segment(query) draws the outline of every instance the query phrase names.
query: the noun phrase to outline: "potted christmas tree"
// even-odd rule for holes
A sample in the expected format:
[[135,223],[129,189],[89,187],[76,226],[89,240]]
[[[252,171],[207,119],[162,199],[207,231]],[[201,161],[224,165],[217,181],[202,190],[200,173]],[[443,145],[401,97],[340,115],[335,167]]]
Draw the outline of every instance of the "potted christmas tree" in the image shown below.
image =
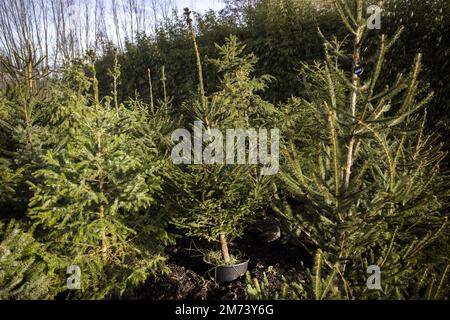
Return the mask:
[[[220,251],[211,251],[204,255],[204,261],[214,267],[216,280],[223,282],[231,281],[244,274],[247,269],[248,261],[242,253],[229,251],[228,244],[230,240],[241,236],[245,227],[261,204],[269,178],[259,175],[258,165],[252,164],[232,165],[213,161],[208,164],[175,164],[172,178],[174,189],[172,206],[179,213],[174,222],[188,236],[194,236],[208,241],[220,243]],[[244,129],[257,122],[263,115],[271,112],[272,105],[262,100],[255,92],[265,88],[268,77],[250,78],[256,59],[253,54],[243,55],[244,46],[238,43],[236,37],[231,36],[223,46],[217,46],[221,58],[210,61],[217,66],[222,75],[220,90],[206,97],[203,84],[200,57],[188,9],[186,14],[193,41],[198,64],[199,78],[199,98],[190,105],[185,104],[196,125],[189,124],[193,130],[202,130],[207,138],[213,129],[223,132],[227,129],[234,128]],[[202,141],[208,143],[213,141]]]
[[252,218],[252,214],[258,207],[260,201],[261,193],[258,187],[259,183],[251,178],[251,168],[237,166],[231,167],[210,165],[206,166],[199,166],[193,165],[174,171],[174,184],[178,185],[178,192],[174,192],[174,200],[179,210],[184,210],[175,218],[175,224],[188,236],[192,236],[207,240],[209,242],[219,242],[220,250],[209,250],[205,252],[203,259],[214,271],[214,278],[220,282],[227,282],[235,279],[246,272],[249,260],[240,251],[230,251],[228,244],[230,240],[241,236],[248,221]]

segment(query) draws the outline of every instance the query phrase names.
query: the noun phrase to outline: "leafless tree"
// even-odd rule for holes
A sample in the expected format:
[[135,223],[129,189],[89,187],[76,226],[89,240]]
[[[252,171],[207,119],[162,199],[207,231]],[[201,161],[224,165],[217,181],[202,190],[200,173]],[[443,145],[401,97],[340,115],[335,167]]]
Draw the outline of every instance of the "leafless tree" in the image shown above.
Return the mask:
[[122,40],[121,35],[119,13],[117,0],[112,0],[112,9],[111,7],[113,21],[115,36],[116,43],[120,49],[121,50],[123,50]]
[[126,37],[130,41],[135,41],[137,32],[149,34],[156,32],[159,20],[168,18],[171,12],[176,6],[176,0],[0,0],[0,57],[3,78],[20,79],[27,81],[30,87],[34,87],[34,82],[58,67],[63,66],[91,49],[101,53],[105,43],[113,42],[118,46],[119,50],[123,50],[123,41]]
[[9,79],[25,82],[30,92],[33,91],[36,81],[42,78],[47,65],[44,62],[48,56],[48,21],[43,8],[42,9],[43,1],[38,2],[30,0],[4,0],[0,2],[0,49],[2,53],[2,57],[0,61],[3,71]]

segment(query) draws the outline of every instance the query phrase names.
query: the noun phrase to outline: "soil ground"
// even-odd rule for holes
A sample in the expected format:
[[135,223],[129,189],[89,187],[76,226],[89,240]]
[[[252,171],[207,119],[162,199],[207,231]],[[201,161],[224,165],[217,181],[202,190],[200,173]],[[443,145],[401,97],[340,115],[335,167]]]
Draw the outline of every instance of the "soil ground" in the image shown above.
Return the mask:
[[[201,241],[192,239],[179,239],[177,247],[168,247],[166,253],[169,258],[167,264],[171,271],[157,279],[150,279],[133,293],[133,299],[159,299],[218,300],[224,299],[231,300],[241,300],[246,298],[246,280],[244,276],[228,284],[219,284],[212,281],[208,274],[208,268],[202,260],[198,250],[210,249],[210,245]],[[305,249],[301,247],[283,243],[282,239],[267,243],[262,241],[254,234],[247,234],[242,238],[229,244],[231,251],[238,248],[243,253],[247,255],[250,259],[248,270],[253,278],[255,277],[261,280],[265,271],[272,289],[277,290],[280,286],[280,280],[282,275],[289,277],[299,270],[302,261],[307,268],[311,265],[312,259]],[[187,245],[180,249],[182,243]]]

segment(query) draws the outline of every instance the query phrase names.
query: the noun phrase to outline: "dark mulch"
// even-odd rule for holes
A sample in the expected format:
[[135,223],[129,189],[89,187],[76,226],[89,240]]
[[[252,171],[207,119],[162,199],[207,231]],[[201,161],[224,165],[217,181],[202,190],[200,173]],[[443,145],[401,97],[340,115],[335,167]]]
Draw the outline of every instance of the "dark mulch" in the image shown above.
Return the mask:
[[[197,250],[211,248],[208,244],[198,240],[182,239],[177,242],[177,247],[171,247],[166,250],[169,258],[167,265],[171,269],[170,273],[157,279],[150,279],[133,293],[133,299],[185,299],[190,300],[197,299],[204,300],[208,299],[219,300],[224,299],[237,300],[246,299],[246,281],[244,276],[229,284],[218,284],[211,280],[208,274],[208,270]],[[283,243],[282,238],[269,243],[261,241],[255,234],[247,234],[245,237],[229,244],[231,250],[238,249],[250,258],[249,269],[251,276],[261,280],[265,271],[270,267],[273,271],[265,273],[274,291],[280,286],[281,275],[291,275],[295,272],[300,272],[301,262],[306,266],[310,266],[312,262],[311,257],[304,248]],[[185,243],[185,247],[180,248]]]

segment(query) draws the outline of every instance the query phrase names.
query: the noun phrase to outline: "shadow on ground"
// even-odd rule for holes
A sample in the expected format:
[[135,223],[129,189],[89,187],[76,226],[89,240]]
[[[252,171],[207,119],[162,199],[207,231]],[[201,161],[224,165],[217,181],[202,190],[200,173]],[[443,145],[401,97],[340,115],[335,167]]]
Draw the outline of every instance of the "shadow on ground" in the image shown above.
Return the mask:
[[[148,279],[146,283],[136,289],[128,299],[149,299],[153,300],[168,299],[183,299],[192,300],[197,299],[204,300],[208,299],[219,300],[223,299],[236,300],[246,299],[246,285],[245,276],[233,282],[226,284],[218,284],[211,280],[208,274],[208,270],[197,250],[210,248],[210,245],[199,240],[189,239],[179,239],[177,247],[169,247],[166,252],[169,259],[167,264],[170,269],[170,273],[157,279]],[[262,241],[254,234],[246,234],[244,237],[230,244],[230,250],[238,249],[250,258],[249,269],[251,276],[261,280],[265,271],[270,267],[271,272],[265,272],[271,285],[272,290],[277,290],[281,285],[280,280],[282,275],[289,277],[301,271],[301,262],[308,267],[313,263],[311,257],[303,247],[283,243],[282,239],[267,243]],[[177,249],[184,244],[183,249]]]

